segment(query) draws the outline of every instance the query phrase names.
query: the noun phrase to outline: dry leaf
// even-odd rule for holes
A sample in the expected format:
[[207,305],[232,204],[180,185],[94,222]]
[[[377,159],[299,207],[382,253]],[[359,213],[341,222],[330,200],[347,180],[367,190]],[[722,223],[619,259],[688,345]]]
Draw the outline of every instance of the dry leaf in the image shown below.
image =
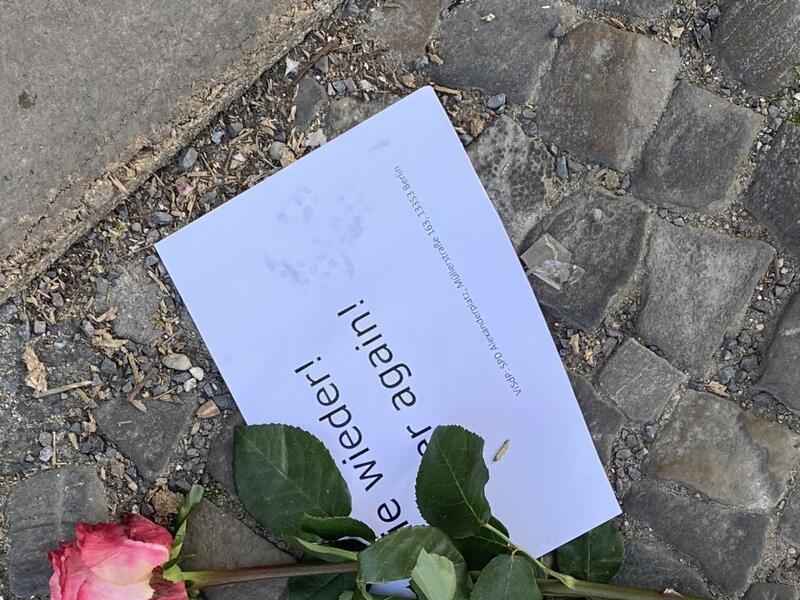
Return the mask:
[[670,25],[669,28],[670,33],[672,37],[677,39],[681,37],[685,30],[685,28],[680,26]]
[[584,359],[590,366],[594,366],[595,364],[594,355],[594,351],[592,347],[587,347],[587,348],[584,354]]
[[290,148],[287,147],[282,150],[280,158],[280,162],[282,167],[286,167],[295,162],[296,158],[295,155]]
[[406,87],[413,90],[416,86],[416,82],[414,76],[411,74],[404,74],[399,77],[400,82]]
[[477,137],[481,135],[485,129],[486,125],[485,120],[478,116],[474,116],[470,121],[468,125],[469,130],[469,134],[473,137]]
[[26,346],[23,352],[22,357],[28,371],[28,375],[25,379],[25,384],[36,392],[41,393],[46,392],[48,388],[46,367],[38,358],[31,346]]
[[115,339],[107,330],[98,330],[92,338],[92,344],[97,347],[106,351],[109,356],[115,351],[125,346],[127,340]]
[[728,396],[726,387],[721,383],[717,381],[712,381],[708,383],[707,388],[711,392],[723,397],[727,397]]
[[95,319],[95,322],[100,323],[113,320],[117,318],[117,311],[118,311],[117,307],[111,307],[101,315]]
[[502,445],[493,458],[493,462],[497,462],[501,460],[508,450],[510,445],[510,440],[506,440]]

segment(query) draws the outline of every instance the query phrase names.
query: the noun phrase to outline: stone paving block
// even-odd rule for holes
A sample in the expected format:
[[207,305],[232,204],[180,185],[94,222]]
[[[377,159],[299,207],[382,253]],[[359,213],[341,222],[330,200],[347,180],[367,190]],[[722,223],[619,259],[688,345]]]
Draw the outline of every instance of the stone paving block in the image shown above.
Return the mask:
[[333,100],[326,116],[323,130],[328,140],[330,140],[355,126],[396,102],[399,98],[391,94],[384,93],[373,95],[369,101],[362,101],[353,97],[344,97]]
[[654,542],[634,539],[627,539],[625,543],[625,560],[613,583],[633,587],[655,590],[661,590],[672,589],[683,595],[690,595],[702,597],[709,597],[709,591],[701,576],[691,567],[677,558],[664,547]]
[[796,217],[800,210],[800,128],[786,122],[778,132],[766,157],[760,164],[748,195],[747,207],[776,237],[785,248],[796,256],[800,258],[800,220]]
[[633,179],[633,191],[639,198],[660,206],[671,206],[711,210],[723,207],[734,197],[736,179],[762,125],[762,120],[755,112],[737,106],[715,95],[689,83],[681,83],[675,91],[655,132],[646,145],[639,168]]
[[246,424],[240,412],[237,410],[228,416],[222,429],[214,439],[210,446],[206,464],[206,471],[231,494],[236,495],[233,471],[233,445],[235,427]]
[[101,405],[95,412],[99,430],[124,454],[135,463],[142,477],[151,481],[160,475],[167,467],[190,424],[198,406],[194,397],[187,395],[173,396],[171,401],[146,401],[147,413],[141,412],[124,398],[114,398]]
[[701,377],[706,373],[711,356],[718,348],[726,331],[735,326],[745,311],[757,283],[765,273],[774,256],[774,249],[760,241],[738,240],[715,233],[660,222],[652,236],[647,261],[648,279],[645,292],[646,300],[640,316],[638,326],[639,332],[648,344],[657,346],[673,364],[690,371],[692,375]]
[[687,376],[669,363],[646,348],[630,337],[612,356],[599,376],[599,388],[632,419],[641,422],[647,422],[656,419],[678,388],[687,381]]
[[780,535],[789,543],[795,546],[800,546],[800,488],[796,483],[794,488],[790,493],[787,498],[785,507],[780,519],[779,530]]
[[538,120],[542,137],[580,156],[596,161],[620,171],[627,171],[633,167],[645,143],[655,128],[671,94],[680,65],[677,50],[641,35],[620,30],[604,24],[586,23],[568,33],[558,50],[551,71],[543,81]]
[[[181,561],[182,568],[192,570],[219,570],[273,564],[285,564],[293,562],[291,556],[279,550],[270,542],[257,534],[234,516],[220,509],[207,500],[203,500],[194,511],[189,520],[183,554],[186,558]],[[286,580],[270,580],[227,585],[209,588],[203,592],[207,600],[283,600],[286,596]]]
[[519,125],[510,117],[502,116],[472,144],[468,148],[468,153],[486,191],[496,208],[517,251],[524,250],[520,247],[526,235],[542,218],[554,193],[554,176],[553,157],[541,143],[527,136]]
[[259,78],[261,72],[287,53],[338,6],[342,0],[231,0],[222,4],[216,0],[176,0],[172,2],[87,2],[68,0],[55,6],[48,0],[30,0],[14,6],[4,5],[0,28],[0,122],[15,124],[4,132],[4,140],[13,151],[0,156],[0,301],[52,262],[127,195],[115,187],[105,174],[135,159],[135,166],[122,181],[127,190],[134,190]]
[[628,517],[636,519],[647,525],[661,538],[695,561],[709,579],[727,593],[741,592],[749,582],[764,550],[771,518],[762,514],[756,514],[704,503],[663,490],[652,482],[644,480],[625,498],[624,509]]
[[366,28],[365,34],[368,38],[380,41],[402,60],[407,62],[426,55],[426,47],[436,25],[439,20],[440,13],[447,4],[447,0],[405,0],[402,2],[379,6],[370,14],[370,21]]
[[775,583],[757,582],[750,587],[744,596],[742,600],[797,600],[797,591],[792,587],[785,585]]
[[771,0],[767,2],[754,2],[750,0],[728,0],[722,6],[723,12],[720,24],[714,35],[714,44],[720,63],[736,78],[744,82],[752,93],[767,95],[776,92],[783,86],[791,82],[792,68],[800,64],[800,4],[795,0]]
[[607,464],[611,456],[612,447],[625,421],[623,414],[616,408],[603,400],[589,381],[581,375],[575,374],[569,374],[572,387],[579,404],[598,453],[603,464]]
[[[531,2],[527,0],[476,0],[475,2],[457,7],[442,25],[442,38],[439,53],[445,63],[431,67],[434,80],[446,86],[479,90],[488,94],[504,93],[510,102],[525,103],[534,100],[541,79],[553,59],[558,41],[550,32],[560,23],[568,28],[572,18],[572,10],[567,8],[558,0],[545,3]],[[494,15],[493,20],[485,19],[489,15]]]
[[618,294],[630,281],[641,259],[649,227],[650,215],[639,203],[630,199],[613,196],[600,190],[595,189],[575,193],[563,202],[555,213],[548,216],[533,230],[525,245],[532,244],[547,232],[571,253],[571,262],[582,270],[577,272],[557,290],[534,275],[530,278],[540,304],[548,308],[555,314],[587,330],[593,330],[599,325]]
[[295,124],[301,130],[305,130],[314,119],[322,113],[328,102],[328,95],[326,89],[310,75],[306,75],[298,84],[295,100],[295,104],[297,108],[295,116]]
[[648,17],[656,16],[662,14],[671,9],[674,5],[674,0],[571,0],[574,4],[598,10],[614,13],[625,16]]
[[148,275],[143,263],[139,261],[117,264],[111,269],[119,275],[109,287],[107,296],[98,299],[98,314],[112,307],[117,307],[117,317],[112,322],[113,332],[118,338],[129,339],[141,344],[152,344],[162,333],[156,322],[162,295],[161,290],[157,283]]
[[766,354],[764,372],[756,384],[756,388],[767,392],[784,404],[794,410],[800,411],[800,351],[800,296],[793,299],[780,318]]
[[791,471],[800,460],[800,438],[782,425],[761,420],[750,413],[741,410],[737,404],[710,394],[688,390],[678,404],[669,421],[656,441],[645,467],[646,474],[663,479],[681,482],[723,503],[751,510],[768,510],[777,505],[786,490]]
[[5,519],[8,526],[8,539],[9,547],[8,560],[10,589],[14,595],[27,598],[33,595],[46,594],[49,590],[48,583],[52,570],[47,558],[47,551],[58,549],[58,542],[74,539],[74,526],[79,522],[105,522],[108,517],[108,509],[104,495],[103,485],[93,468],[70,466],[39,473],[13,487],[5,509]]

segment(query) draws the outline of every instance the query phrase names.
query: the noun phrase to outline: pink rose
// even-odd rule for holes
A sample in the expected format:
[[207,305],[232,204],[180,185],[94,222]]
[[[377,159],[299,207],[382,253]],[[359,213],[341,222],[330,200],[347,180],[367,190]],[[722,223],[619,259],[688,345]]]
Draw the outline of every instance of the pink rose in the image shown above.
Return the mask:
[[171,534],[164,528],[138,515],[126,514],[121,524],[98,524],[92,525],[80,523],[76,526],[76,540],[60,544],[59,550],[50,552],[48,556],[54,572],[50,580],[50,592],[53,600],[189,600],[184,583],[172,583],[165,581],[161,575],[161,567],[169,558],[173,541]]

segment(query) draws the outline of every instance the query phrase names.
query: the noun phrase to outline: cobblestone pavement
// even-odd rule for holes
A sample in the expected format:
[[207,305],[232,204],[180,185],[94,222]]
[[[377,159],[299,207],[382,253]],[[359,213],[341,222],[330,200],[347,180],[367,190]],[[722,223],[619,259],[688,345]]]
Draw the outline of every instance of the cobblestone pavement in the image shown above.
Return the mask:
[[[541,279],[530,278],[625,513],[620,521],[629,549],[619,582],[724,598],[793,598],[800,579],[800,486],[795,481],[800,460],[800,278],[794,277],[800,267],[800,94],[800,4],[795,0],[576,0],[570,3],[493,0],[380,2],[350,0],[195,139],[177,160],[157,173],[19,295],[0,307],[0,540],[0,598],[25,598],[45,593],[48,569],[42,550],[69,534],[73,521],[110,518],[131,509],[168,524],[193,481],[209,485],[209,499],[191,521],[189,540],[197,566],[292,560],[286,549],[266,541],[233,496],[229,449],[233,426],[242,419],[152,246],[157,240],[222,203],[421,85],[434,84],[520,254],[544,240],[559,242],[584,272],[556,290]],[[215,589],[209,599],[282,598],[283,584]]]

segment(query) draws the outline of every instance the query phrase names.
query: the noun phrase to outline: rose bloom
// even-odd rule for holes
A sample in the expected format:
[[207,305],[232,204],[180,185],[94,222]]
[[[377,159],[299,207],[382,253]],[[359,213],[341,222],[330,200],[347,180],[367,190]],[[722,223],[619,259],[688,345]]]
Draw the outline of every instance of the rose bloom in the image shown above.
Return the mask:
[[173,583],[163,580],[161,567],[169,558],[173,541],[171,534],[164,528],[138,515],[126,514],[120,524],[91,524],[79,523],[76,527],[76,540],[66,543],[61,542],[59,550],[47,553],[54,571],[50,581],[51,600],[189,600],[184,583]]

